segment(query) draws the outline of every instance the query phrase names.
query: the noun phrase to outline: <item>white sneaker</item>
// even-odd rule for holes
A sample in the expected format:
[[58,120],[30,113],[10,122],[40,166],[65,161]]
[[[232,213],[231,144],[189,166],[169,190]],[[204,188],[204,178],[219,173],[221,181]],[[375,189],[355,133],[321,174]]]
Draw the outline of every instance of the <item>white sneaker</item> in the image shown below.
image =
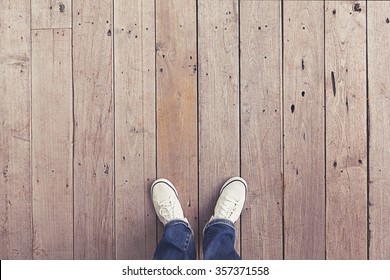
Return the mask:
[[153,182],[151,188],[151,192],[153,204],[157,215],[159,219],[164,225],[173,220],[185,220],[188,224],[188,220],[184,216],[182,208],[178,198],[178,193],[174,186],[170,181],[166,179],[160,178]]
[[227,219],[234,223],[237,221],[242,211],[246,196],[247,190],[247,183],[243,178],[239,177],[233,177],[225,182],[220,191],[220,195],[218,199],[215,207],[213,216],[210,219],[210,221],[217,219]]

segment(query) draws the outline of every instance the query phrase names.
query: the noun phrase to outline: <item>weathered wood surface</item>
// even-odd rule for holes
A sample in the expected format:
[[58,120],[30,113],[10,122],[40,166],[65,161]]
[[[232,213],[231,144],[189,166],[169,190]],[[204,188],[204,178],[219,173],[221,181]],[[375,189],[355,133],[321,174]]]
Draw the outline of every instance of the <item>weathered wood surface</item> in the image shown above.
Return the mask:
[[32,29],[62,28],[72,28],[72,0],[63,0],[59,1],[55,0],[31,0],[31,25]]
[[326,22],[325,37],[325,54],[326,62],[325,66],[326,80],[326,255],[327,259],[367,259],[367,175],[366,92],[366,10],[364,2],[360,3],[359,9],[353,9],[355,1],[328,1],[325,7]]
[[231,176],[242,176],[249,182],[249,193],[241,221],[237,222],[236,248],[244,259],[390,259],[390,204],[388,139],[389,53],[386,47],[390,38],[389,1],[330,1],[182,0],[12,1],[0,1],[0,169],[0,259],[150,259],[164,227],[156,219],[150,196],[150,185],[156,177],[167,177],[177,186],[184,211],[195,232],[198,252],[201,259],[202,230],[212,214],[222,184]]
[[72,110],[72,65],[71,42],[71,30],[66,29],[33,30],[32,37],[32,160],[33,212],[33,259],[73,259],[73,194],[72,149],[73,133]]
[[196,36],[196,1],[172,0],[167,1],[159,0],[156,3],[156,60],[157,98],[157,176],[168,178],[176,186],[185,215],[193,227],[196,240],[198,235],[198,175],[197,164],[198,160],[197,143],[197,59]]
[[114,246],[114,188],[113,184],[114,162],[114,105],[112,83],[113,54],[112,47],[113,29],[112,25],[113,3],[107,0],[91,1],[75,1],[73,7],[73,59],[74,107],[74,241],[74,258],[79,259],[111,259],[115,257]]
[[1,97],[0,108],[0,228],[0,259],[32,259],[32,196],[30,160],[31,102],[31,85],[30,28],[30,6],[28,1],[17,0],[13,1],[0,1],[0,93]]
[[281,92],[281,69],[282,65],[281,50],[281,4],[277,1],[241,1],[240,12],[240,38],[241,54],[240,58],[241,74],[241,173],[249,185],[249,191],[242,218],[242,258],[247,259],[283,259],[283,229],[282,222],[283,196],[281,152]]
[[154,210],[150,200],[150,186],[156,176],[155,91],[155,57],[154,0],[144,0],[132,1],[123,0],[115,2],[115,33],[114,42],[115,50],[115,151],[115,201],[116,259],[151,259],[156,246],[156,219]]
[[285,1],[284,6],[284,54],[283,58],[284,68],[284,207],[284,227],[285,259],[325,259],[325,194],[324,129],[324,33],[324,13],[323,2],[315,1]]

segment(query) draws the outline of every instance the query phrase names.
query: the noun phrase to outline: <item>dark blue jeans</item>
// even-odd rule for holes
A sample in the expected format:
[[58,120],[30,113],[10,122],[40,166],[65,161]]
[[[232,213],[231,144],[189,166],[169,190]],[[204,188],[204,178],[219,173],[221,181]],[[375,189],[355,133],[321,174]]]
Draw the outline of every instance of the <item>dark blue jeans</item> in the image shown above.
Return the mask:
[[[165,225],[163,236],[155,251],[153,259],[158,260],[192,260],[196,259],[196,252],[193,232],[190,226],[185,221],[179,220],[173,220]],[[235,229],[233,224],[231,221],[223,219],[217,219],[208,223],[205,228],[202,246],[203,246],[204,260],[236,260],[240,258],[234,248],[235,234]]]

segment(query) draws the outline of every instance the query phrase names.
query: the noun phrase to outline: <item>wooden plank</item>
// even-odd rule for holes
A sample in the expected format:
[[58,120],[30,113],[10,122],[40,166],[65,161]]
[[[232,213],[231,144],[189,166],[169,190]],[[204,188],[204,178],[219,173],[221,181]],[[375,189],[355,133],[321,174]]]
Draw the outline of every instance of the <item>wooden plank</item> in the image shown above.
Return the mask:
[[32,259],[32,242],[31,213],[32,205],[30,167],[30,118],[31,108],[30,67],[30,6],[28,1],[15,0],[17,1],[0,1],[0,94],[2,98],[0,104],[0,221],[0,259]]
[[114,257],[113,206],[113,200],[114,190],[113,186],[114,136],[113,94],[112,87],[112,24],[113,2],[106,0],[98,1],[74,1],[73,45],[74,77],[74,119],[75,123],[74,136],[74,242],[75,249],[74,254],[75,259],[110,259]]
[[[200,203],[199,214],[200,230],[202,230],[212,215],[220,189],[225,181],[230,177],[240,175],[239,118],[239,86],[238,11],[238,1],[232,0],[223,1],[199,0],[198,4],[199,32],[198,36],[199,44],[199,199]],[[236,249],[240,253],[240,229],[238,220],[236,224]]]
[[72,27],[72,0],[63,0],[59,1],[55,0],[31,0],[31,23],[32,29],[55,28],[68,28]]
[[326,27],[325,33],[326,81],[326,255],[327,259],[367,259],[367,170],[366,99],[366,9],[364,2],[359,2],[359,6],[353,1],[327,1],[325,5]]
[[390,59],[390,52],[387,46],[390,44],[390,2],[386,1],[369,1],[367,5],[368,19],[368,60],[369,124],[369,259],[390,259],[390,175],[389,171],[390,163],[390,151],[388,147],[390,140],[389,130],[390,124],[390,70],[388,66]]
[[71,45],[71,31],[67,29],[48,29],[34,31],[32,37],[32,142],[33,198],[34,203],[33,212],[33,259],[73,259],[73,188],[72,165],[72,139],[73,135],[72,112],[72,68]]
[[284,205],[284,225],[285,259],[325,259],[325,191],[324,118],[324,19],[323,1],[284,1],[284,7],[284,101],[284,178],[285,182]]
[[282,224],[283,188],[281,172],[281,78],[281,4],[277,1],[242,1],[240,9],[241,85],[241,173],[250,187],[242,218],[242,255],[244,259],[283,259],[283,228]]
[[132,1],[123,0],[115,2],[115,96],[116,134],[115,139],[116,225],[116,259],[151,259],[156,246],[156,217],[150,198],[150,185],[155,180],[156,174],[155,91],[155,43],[154,0],[142,0]]
[[194,230],[196,241],[198,237],[198,188],[197,165],[197,64],[196,41],[196,2],[183,0],[156,0],[156,49],[157,93],[157,173],[158,177],[166,177],[174,183],[179,193],[179,198],[185,214]]

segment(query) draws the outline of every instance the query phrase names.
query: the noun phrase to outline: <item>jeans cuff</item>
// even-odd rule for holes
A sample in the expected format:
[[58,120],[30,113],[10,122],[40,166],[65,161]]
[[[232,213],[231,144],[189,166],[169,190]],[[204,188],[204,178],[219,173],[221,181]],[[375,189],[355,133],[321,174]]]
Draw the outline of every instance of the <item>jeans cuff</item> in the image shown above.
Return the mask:
[[227,219],[214,219],[210,221],[205,225],[203,232],[203,236],[204,235],[207,229],[211,226],[218,224],[223,224],[228,226],[234,229],[235,231],[234,223],[231,221]]
[[174,219],[170,221],[164,226],[164,230],[165,229],[168,227],[174,226],[178,224],[180,224],[185,225],[191,232],[193,237],[194,235],[194,233],[192,228],[187,219],[184,220],[180,219]]

